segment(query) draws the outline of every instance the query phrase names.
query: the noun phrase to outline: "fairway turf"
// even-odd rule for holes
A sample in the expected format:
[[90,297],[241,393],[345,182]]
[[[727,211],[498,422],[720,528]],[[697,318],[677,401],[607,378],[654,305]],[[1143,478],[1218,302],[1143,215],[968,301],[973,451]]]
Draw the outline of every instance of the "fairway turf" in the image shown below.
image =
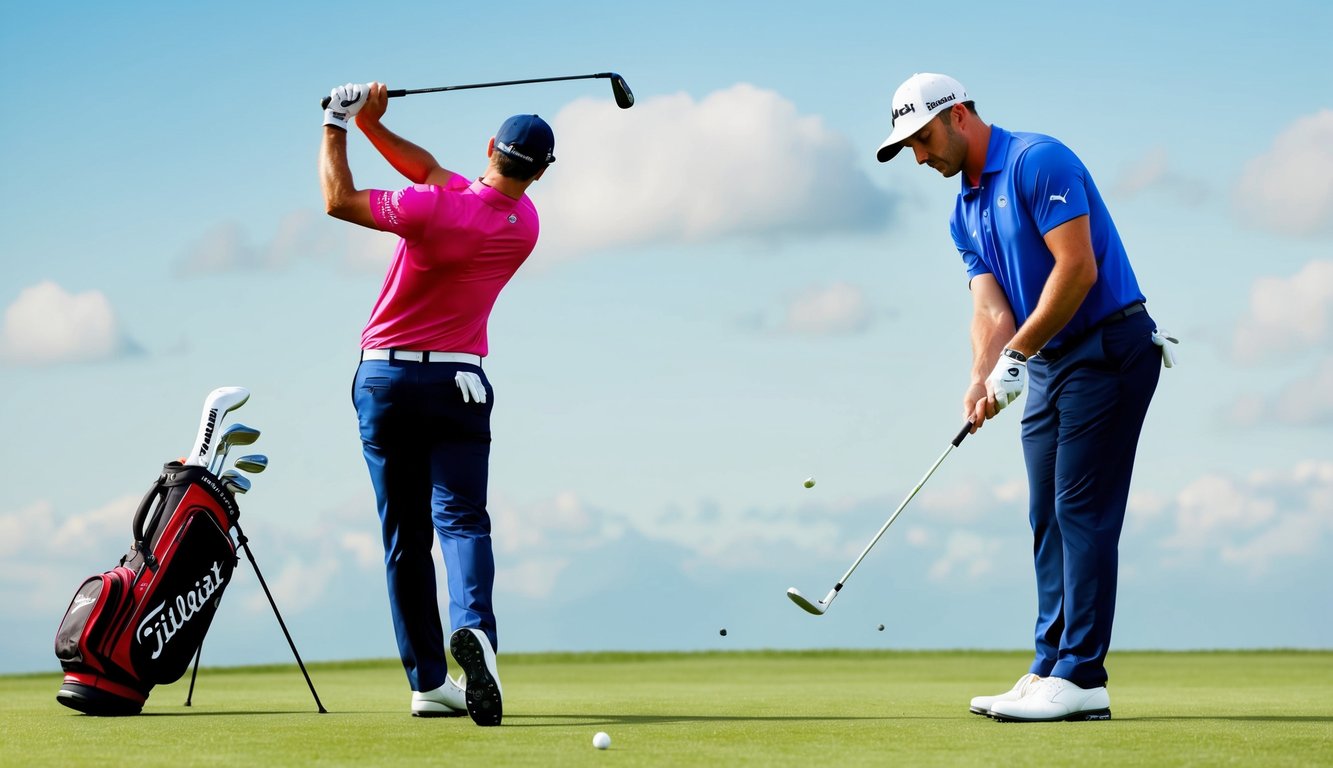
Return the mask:
[[[1169,653],[1121,652],[1111,656],[1113,721],[1092,723],[1002,724],[967,712],[970,697],[1006,690],[1026,668],[1029,654],[986,652],[809,651],[654,654],[541,654],[501,656],[500,667],[506,696],[503,726],[480,729],[465,718],[424,719],[408,716],[410,694],[397,661],[311,664],[311,677],[329,714],[319,714],[297,667],[201,669],[190,707],[183,707],[190,679],[154,689],[141,717],[93,719],[62,707],[55,700],[61,674],[0,677],[0,765],[7,766],[301,766],[656,766],[889,765],[916,766],[1333,766],[1333,652],[1298,651]],[[603,753],[590,745],[595,731],[610,733],[613,746]]]

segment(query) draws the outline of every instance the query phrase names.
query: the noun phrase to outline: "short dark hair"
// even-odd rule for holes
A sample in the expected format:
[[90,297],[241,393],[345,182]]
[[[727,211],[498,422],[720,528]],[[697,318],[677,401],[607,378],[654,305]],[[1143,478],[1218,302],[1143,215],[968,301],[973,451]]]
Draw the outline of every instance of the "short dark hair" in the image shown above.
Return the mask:
[[532,180],[536,175],[546,168],[546,164],[535,163],[516,158],[496,150],[493,154],[495,165],[501,176],[522,181]]
[[[961,103],[973,116],[978,116],[974,101],[969,100]],[[950,109],[945,109],[937,113],[935,117],[939,119],[943,122],[948,122],[947,117],[950,113]]]

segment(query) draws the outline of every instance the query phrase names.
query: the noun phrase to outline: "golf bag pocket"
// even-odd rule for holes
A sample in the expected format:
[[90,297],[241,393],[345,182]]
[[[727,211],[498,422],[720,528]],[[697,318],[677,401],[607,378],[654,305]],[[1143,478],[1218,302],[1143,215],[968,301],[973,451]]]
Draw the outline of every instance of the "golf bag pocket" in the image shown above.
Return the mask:
[[86,579],[76,592],[58,629],[55,642],[55,652],[63,667],[86,666],[105,674],[109,672],[104,662],[109,656],[109,644],[116,637],[118,628],[123,626],[133,608],[132,593],[134,574],[130,569],[120,566],[110,571]]

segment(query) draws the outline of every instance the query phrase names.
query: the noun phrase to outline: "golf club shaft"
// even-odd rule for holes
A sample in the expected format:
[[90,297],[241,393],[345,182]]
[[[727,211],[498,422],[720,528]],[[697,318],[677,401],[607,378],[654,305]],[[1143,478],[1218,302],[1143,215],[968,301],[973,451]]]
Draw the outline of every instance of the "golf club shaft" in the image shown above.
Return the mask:
[[954,447],[957,447],[970,432],[972,427],[972,422],[968,421],[922,478],[888,519],[834,587],[830,594],[830,598],[839,591],[869,552],[941,464]]
[[[408,95],[437,92],[494,87],[549,82],[613,77],[615,73],[605,72],[585,75],[525,79],[472,84],[455,85],[417,89],[390,89],[387,93],[387,97],[399,97]],[[321,102],[321,107],[327,108],[332,97],[325,97]]]

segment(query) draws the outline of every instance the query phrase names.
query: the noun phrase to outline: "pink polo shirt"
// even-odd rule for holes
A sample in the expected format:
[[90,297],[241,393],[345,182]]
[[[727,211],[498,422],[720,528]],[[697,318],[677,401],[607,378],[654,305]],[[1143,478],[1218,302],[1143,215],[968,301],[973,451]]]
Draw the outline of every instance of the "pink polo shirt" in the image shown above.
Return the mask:
[[464,352],[484,356],[488,353],[487,320],[499,293],[534,249],[539,230],[538,214],[528,196],[515,200],[477,181],[471,183],[455,173],[444,186],[416,185],[397,191],[370,190],[370,206],[377,228],[401,236],[384,282],[361,338],[362,349],[386,348]]

